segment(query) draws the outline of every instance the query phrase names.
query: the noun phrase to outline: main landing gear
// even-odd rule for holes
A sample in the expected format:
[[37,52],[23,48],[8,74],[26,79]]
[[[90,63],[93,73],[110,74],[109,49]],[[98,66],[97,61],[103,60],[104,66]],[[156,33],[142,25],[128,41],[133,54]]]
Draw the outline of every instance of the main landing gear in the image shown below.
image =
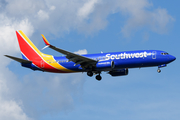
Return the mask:
[[100,75],[100,74],[96,76],[96,78],[99,82],[102,78]]
[[87,74],[88,76],[92,77],[93,76],[93,72],[92,71],[88,71]]
[[[97,80],[99,81],[103,78],[100,76],[100,72],[94,74],[98,74],[96,77]],[[88,71],[87,74],[88,76],[92,77],[93,76],[93,72],[92,71]]]

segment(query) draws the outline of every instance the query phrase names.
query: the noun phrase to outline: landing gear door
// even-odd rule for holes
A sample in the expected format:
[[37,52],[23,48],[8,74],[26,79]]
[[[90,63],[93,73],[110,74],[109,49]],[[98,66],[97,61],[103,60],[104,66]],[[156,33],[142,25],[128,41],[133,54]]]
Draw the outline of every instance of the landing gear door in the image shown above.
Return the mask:
[[156,51],[153,51],[152,54],[152,59],[156,59]]

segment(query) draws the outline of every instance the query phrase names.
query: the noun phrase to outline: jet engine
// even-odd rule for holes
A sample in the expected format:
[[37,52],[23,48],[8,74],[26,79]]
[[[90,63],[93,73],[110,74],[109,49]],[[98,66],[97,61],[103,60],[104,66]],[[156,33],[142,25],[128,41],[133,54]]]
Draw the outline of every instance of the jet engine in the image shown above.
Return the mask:
[[99,69],[103,69],[108,68],[112,69],[115,68],[115,62],[110,60],[108,61],[101,61],[96,64],[96,68]]
[[128,69],[126,68],[122,69],[121,69],[110,71],[109,70],[109,74],[112,76],[121,76],[128,75]]

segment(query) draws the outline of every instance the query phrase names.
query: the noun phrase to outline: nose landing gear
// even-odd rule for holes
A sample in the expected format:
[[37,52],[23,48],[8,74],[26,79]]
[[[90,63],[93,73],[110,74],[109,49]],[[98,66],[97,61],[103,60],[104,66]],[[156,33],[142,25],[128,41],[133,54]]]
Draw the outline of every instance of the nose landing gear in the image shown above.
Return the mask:
[[161,72],[160,68],[168,66],[165,64],[161,64],[163,65],[159,65],[158,68],[157,72],[160,73]]
[[157,72],[160,73],[162,71],[158,68]]

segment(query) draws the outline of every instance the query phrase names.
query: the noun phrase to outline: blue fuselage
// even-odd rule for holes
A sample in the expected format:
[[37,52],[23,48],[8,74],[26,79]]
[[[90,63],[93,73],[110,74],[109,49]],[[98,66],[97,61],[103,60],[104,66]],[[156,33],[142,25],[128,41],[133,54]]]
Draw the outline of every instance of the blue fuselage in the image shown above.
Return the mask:
[[[115,52],[107,53],[91,54],[82,55],[84,56],[98,61],[97,62],[96,66],[92,69],[95,71],[108,71],[125,68],[135,68],[144,67],[159,66],[163,66],[175,60],[176,58],[173,56],[168,54],[167,52],[158,50],[139,50],[135,51],[131,51]],[[62,65],[64,67],[73,71],[78,72],[89,71],[85,69],[81,69],[81,65],[75,65],[75,63],[71,61],[67,61],[69,60],[65,57],[54,57],[54,58],[58,64]]]

